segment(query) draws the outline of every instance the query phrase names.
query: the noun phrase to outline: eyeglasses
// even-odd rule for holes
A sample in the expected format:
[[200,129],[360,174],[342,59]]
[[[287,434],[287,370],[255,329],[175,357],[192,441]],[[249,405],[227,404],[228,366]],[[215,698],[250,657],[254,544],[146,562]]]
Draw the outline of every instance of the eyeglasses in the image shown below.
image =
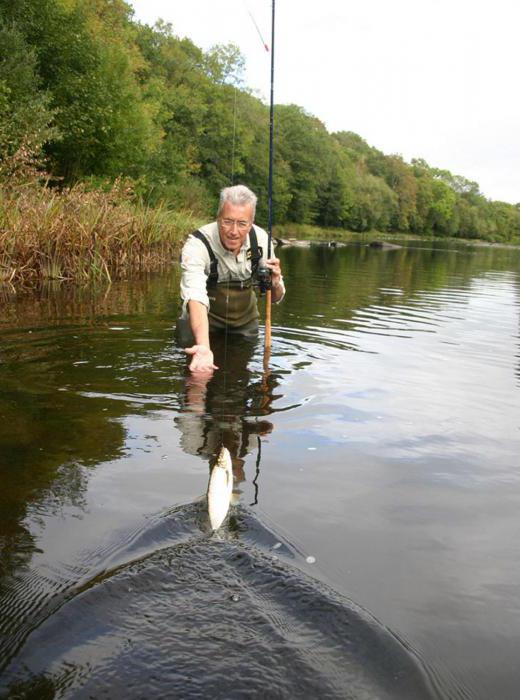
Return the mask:
[[248,229],[251,225],[249,221],[241,220],[236,220],[225,218],[221,218],[221,224],[226,228],[232,228],[236,225],[239,231],[244,231]]

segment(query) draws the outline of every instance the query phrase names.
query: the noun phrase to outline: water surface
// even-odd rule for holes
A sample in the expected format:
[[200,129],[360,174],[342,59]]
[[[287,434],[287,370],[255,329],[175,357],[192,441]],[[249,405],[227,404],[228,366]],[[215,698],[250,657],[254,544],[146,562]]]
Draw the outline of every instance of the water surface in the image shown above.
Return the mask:
[[[456,248],[422,243],[398,250],[375,250],[359,246],[280,249],[289,294],[273,313],[273,344],[268,372],[262,362],[262,342],[214,340],[219,370],[207,384],[192,380],[171,332],[177,309],[178,272],[100,290],[46,289],[36,298],[3,296],[0,331],[1,571],[0,582],[0,686],[13,696],[57,697],[140,696],[142,682],[158,696],[173,688],[179,696],[269,694],[273,697],[382,697],[517,698],[520,678],[516,660],[520,634],[519,485],[519,253],[515,250]],[[233,454],[236,504],[221,538],[209,538],[203,500],[212,458],[222,442]]]

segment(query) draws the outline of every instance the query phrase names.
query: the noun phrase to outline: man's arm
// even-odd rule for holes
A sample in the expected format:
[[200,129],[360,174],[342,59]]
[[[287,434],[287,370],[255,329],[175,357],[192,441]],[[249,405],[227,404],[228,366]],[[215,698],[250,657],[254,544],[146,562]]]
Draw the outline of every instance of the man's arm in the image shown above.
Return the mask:
[[194,300],[189,300],[187,305],[190,327],[195,340],[195,344],[189,348],[185,348],[185,352],[192,356],[189,368],[191,372],[213,372],[218,367],[213,363],[214,357],[210,347],[209,336],[209,327],[207,307],[201,302]]
[[206,269],[208,255],[202,243],[196,238],[190,235],[182,250],[181,261],[182,274],[181,283],[181,296],[184,300],[185,310],[195,341],[194,345],[185,349],[186,353],[192,356],[189,368],[193,372],[212,373],[216,367],[213,363],[213,355],[210,348],[208,315],[209,299],[207,295],[206,285],[207,277]]

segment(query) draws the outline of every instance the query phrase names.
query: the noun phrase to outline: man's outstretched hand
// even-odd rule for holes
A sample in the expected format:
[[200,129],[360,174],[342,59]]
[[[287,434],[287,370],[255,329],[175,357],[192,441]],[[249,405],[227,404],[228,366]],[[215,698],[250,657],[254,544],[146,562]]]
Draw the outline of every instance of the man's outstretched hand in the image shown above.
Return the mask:
[[197,344],[184,349],[187,354],[192,355],[192,359],[189,366],[190,372],[205,373],[211,373],[218,368],[214,363],[214,358],[213,353],[208,346],[201,344]]

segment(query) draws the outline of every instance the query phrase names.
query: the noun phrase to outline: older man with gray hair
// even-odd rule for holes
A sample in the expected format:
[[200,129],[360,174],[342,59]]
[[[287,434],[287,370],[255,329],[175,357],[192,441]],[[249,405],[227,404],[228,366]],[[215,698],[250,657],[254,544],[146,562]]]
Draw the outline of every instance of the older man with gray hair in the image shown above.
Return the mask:
[[191,372],[212,373],[216,368],[210,344],[210,331],[223,329],[230,333],[253,335],[257,332],[259,316],[254,288],[259,269],[269,268],[271,277],[272,301],[278,302],[283,298],[285,291],[279,260],[275,257],[267,258],[268,238],[267,232],[254,224],[257,196],[243,184],[225,188],[221,192],[216,221],[203,226],[188,237],[181,254],[182,277],[181,281],[182,315],[178,323],[178,338],[186,353],[192,356],[190,366]]

